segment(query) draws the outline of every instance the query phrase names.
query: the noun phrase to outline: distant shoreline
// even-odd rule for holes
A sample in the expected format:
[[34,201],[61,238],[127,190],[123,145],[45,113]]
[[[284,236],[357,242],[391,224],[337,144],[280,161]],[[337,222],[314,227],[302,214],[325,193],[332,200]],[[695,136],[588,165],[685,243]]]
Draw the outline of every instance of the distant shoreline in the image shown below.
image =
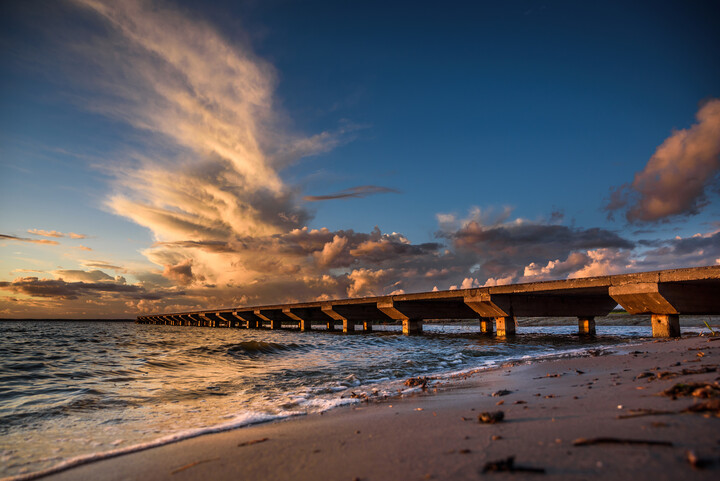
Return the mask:
[[[606,316],[599,316],[595,318],[598,327],[607,326],[650,326],[650,315],[634,315],[623,312],[614,312]],[[517,317],[519,328],[526,326],[577,326],[577,317],[549,317],[529,318]],[[49,318],[45,319],[35,318],[0,318],[0,322],[15,322],[19,321],[36,322],[46,321],[61,322],[135,322],[135,318],[105,319],[81,319],[65,318],[61,319]],[[704,320],[714,328],[720,328],[720,316],[680,315],[680,322],[682,327],[705,327]],[[444,325],[472,325],[479,321],[475,319],[461,319],[459,320],[424,320],[425,324]],[[378,321],[377,325],[401,325],[400,321]]]

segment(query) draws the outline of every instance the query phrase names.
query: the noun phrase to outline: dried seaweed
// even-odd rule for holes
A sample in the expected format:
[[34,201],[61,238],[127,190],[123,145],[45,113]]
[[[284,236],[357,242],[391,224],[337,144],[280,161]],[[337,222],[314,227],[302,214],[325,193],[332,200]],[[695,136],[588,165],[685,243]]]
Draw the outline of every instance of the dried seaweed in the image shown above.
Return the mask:
[[545,469],[541,468],[516,465],[515,462],[515,456],[508,456],[510,457],[500,460],[487,462],[483,468],[482,473],[491,472],[525,472],[530,473],[545,474]]
[[504,421],[504,411],[496,411],[494,412],[484,412],[479,414],[478,419],[479,423],[486,424],[493,424]]

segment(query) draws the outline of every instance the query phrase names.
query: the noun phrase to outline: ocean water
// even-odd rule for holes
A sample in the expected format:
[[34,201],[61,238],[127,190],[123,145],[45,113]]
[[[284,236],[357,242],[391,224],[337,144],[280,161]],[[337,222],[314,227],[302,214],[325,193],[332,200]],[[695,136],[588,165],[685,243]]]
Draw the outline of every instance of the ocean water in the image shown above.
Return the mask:
[[577,326],[521,327],[519,335],[508,341],[478,336],[478,325],[426,325],[424,336],[401,336],[398,326],[378,326],[373,334],[345,335],[341,333],[257,330],[139,325],[131,322],[9,321],[0,323],[0,477],[12,477],[146,446],[273,419],[326,410],[339,405],[360,401],[353,395],[365,393],[372,397],[393,396],[406,389],[402,382],[411,376],[446,376],[466,370],[492,366],[502,362],[573,353],[638,341],[651,335],[649,326],[598,326],[598,336],[591,341],[575,336]]

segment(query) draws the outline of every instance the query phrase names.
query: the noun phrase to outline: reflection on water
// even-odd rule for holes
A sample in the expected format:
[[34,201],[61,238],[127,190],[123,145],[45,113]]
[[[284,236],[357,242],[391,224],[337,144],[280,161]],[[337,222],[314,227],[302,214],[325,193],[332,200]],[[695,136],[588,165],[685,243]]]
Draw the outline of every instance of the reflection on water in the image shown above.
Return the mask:
[[530,327],[510,342],[477,336],[477,326],[462,325],[426,326],[426,335],[415,337],[399,336],[397,326],[377,326],[380,331],[369,335],[345,335],[341,333],[197,328],[93,322],[15,321],[2,323],[3,334],[0,346],[0,476],[49,467],[69,457],[132,445],[180,432],[243,419],[249,421],[328,408],[348,401],[346,394],[369,389],[394,390],[398,381],[411,376],[454,372],[505,360],[581,348],[588,343],[610,345],[649,335],[649,327],[598,327],[599,338],[590,342],[573,335],[577,327]]

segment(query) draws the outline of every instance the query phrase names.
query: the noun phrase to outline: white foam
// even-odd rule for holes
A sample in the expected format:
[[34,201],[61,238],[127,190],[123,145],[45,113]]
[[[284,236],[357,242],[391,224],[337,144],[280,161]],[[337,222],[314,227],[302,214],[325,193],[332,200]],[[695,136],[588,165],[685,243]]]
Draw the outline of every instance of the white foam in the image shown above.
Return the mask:
[[247,412],[235,417],[230,421],[208,427],[184,430],[150,441],[112,450],[82,455],[70,458],[49,468],[39,471],[0,478],[0,481],[23,481],[33,479],[66,470],[73,467],[96,461],[157,447],[202,435],[226,431],[254,424],[305,414],[299,411],[287,411],[275,414],[255,412]]

